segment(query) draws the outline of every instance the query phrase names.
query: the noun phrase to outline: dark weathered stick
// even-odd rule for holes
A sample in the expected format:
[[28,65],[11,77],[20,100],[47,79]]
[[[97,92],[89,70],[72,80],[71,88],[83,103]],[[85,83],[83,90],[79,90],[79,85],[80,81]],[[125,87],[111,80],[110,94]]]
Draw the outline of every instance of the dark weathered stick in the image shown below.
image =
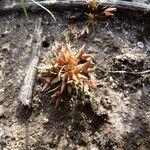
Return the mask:
[[[51,9],[52,10],[56,9],[59,10],[70,10],[79,8],[80,9],[85,9],[89,8],[87,7],[88,5],[87,0],[75,0],[77,1],[71,0],[58,0],[60,1],[54,0],[50,0],[52,1],[40,1],[39,3],[47,8]],[[131,2],[120,1],[116,2],[109,2],[106,0],[102,2],[100,1],[102,0],[97,0],[100,5],[103,6],[111,6],[117,8],[133,10],[145,12],[149,12],[150,14],[150,5],[141,3]],[[0,12],[18,11],[22,11],[22,7],[18,4],[17,5],[9,6],[4,7],[0,8]],[[42,8],[31,2],[27,2],[26,4],[25,2],[25,8],[30,11],[35,11]]]
[[32,53],[31,60],[30,58],[29,66],[27,68],[26,73],[23,84],[21,88],[20,95],[19,97],[21,102],[25,105],[28,105],[29,106],[31,102],[33,91],[34,83],[37,71],[36,67],[37,67],[39,60],[40,51],[41,47],[41,36],[42,32],[41,23],[41,19],[38,19],[36,22],[34,35],[33,36]]
[[119,74],[128,74],[137,75],[141,75],[150,74],[150,70],[147,70],[139,72],[138,71],[132,72],[123,70],[119,71],[113,71],[115,70],[109,71],[105,70],[102,66],[97,67],[96,65],[96,69],[98,69],[103,72],[106,73]]
[[135,72],[123,71],[105,71],[108,73],[115,73],[113,74],[118,73],[123,74],[127,74],[140,75],[149,74],[150,72],[150,70],[146,70],[146,71],[139,72]]

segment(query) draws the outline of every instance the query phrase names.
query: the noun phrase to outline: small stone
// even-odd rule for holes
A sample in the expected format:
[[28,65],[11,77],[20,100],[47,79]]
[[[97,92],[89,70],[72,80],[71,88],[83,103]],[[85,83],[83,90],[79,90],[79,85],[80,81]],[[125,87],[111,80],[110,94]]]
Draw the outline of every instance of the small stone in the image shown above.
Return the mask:
[[115,80],[113,80],[112,76],[110,76],[109,80],[111,83]]
[[6,84],[8,86],[12,85],[13,84],[13,80],[11,79],[7,81]]
[[114,86],[115,88],[116,85],[113,81],[112,86]]
[[140,49],[144,48],[144,43],[142,42],[138,42],[137,45]]
[[49,122],[49,119],[44,117],[43,120],[44,124],[45,123]]
[[113,38],[114,36],[113,32],[112,31],[108,31],[107,33],[109,37]]
[[100,38],[96,38],[96,36],[93,40],[93,42],[97,42],[102,43],[102,40]]

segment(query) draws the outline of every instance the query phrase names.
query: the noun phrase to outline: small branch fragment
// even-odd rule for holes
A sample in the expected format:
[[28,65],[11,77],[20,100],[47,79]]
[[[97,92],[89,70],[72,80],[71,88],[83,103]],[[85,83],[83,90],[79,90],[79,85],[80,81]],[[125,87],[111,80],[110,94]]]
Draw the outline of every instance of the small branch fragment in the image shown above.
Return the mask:
[[114,73],[127,74],[140,75],[149,74],[150,72],[150,70],[146,70],[146,71],[139,72],[135,72],[123,71],[105,71],[108,73]]
[[99,67],[96,66],[96,69],[98,69],[105,73],[119,74],[127,74],[138,75],[142,75],[149,74],[150,72],[150,70],[147,70],[139,72],[131,72],[123,70],[119,71],[115,71],[111,70],[113,71],[108,71],[106,70],[102,67],[101,66]]
[[33,38],[33,42],[34,40],[32,47],[32,54],[30,62],[28,67],[26,73],[23,84],[21,88],[20,97],[19,95],[20,100],[24,105],[28,105],[29,106],[31,102],[33,91],[34,84],[35,78],[37,71],[36,67],[37,67],[39,60],[40,51],[41,47],[41,35],[42,31],[41,26],[41,20],[42,19],[36,21],[35,29],[35,32]]

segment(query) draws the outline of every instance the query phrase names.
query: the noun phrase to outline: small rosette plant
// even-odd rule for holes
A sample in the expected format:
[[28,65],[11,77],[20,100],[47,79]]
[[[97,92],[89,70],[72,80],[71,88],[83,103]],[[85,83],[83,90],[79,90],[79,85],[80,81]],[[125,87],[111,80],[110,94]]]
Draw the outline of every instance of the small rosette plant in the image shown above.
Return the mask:
[[[52,47],[52,49],[55,55],[53,56],[55,57],[50,60],[49,59],[49,63],[38,67],[39,72],[44,81],[43,91],[51,92],[53,97],[55,97],[56,105],[57,108],[62,100],[63,102],[63,96],[64,92],[68,94],[68,96],[76,93],[81,93],[84,95],[89,94],[91,90],[97,87],[98,83],[98,82],[93,75],[94,73],[94,69],[91,55],[86,53],[84,50],[85,45],[84,47],[83,45],[78,52],[73,51],[70,45],[71,44],[69,44],[54,42],[54,44]],[[77,91],[79,92],[74,92]]]

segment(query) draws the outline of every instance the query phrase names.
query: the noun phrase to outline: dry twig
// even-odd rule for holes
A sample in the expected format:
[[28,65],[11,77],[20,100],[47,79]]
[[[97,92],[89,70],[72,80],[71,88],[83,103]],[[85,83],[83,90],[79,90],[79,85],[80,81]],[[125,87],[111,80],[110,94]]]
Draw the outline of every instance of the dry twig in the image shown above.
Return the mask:
[[96,69],[98,69],[105,73],[119,74],[126,74],[139,75],[149,74],[150,72],[150,70],[140,71],[142,72],[135,72],[137,71],[133,72],[125,71],[124,70],[118,71],[113,71],[115,70],[109,71],[105,70],[102,66],[98,67],[97,68],[98,64],[96,67]]
[[36,67],[37,67],[39,60],[40,51],[41,47],[41,36],[42,32],[41,23],[41,19],[38,19],[37,21],[36,19],[35,30],[33,37],[32,54],[31,59],[29,63],[29,65],[27,69],[26,68],[26,73],[23,84],[21,88],[20,95],[19,97],[21,102],[25,105],[30,105],[33,92],[33,90],[35,78],[37,71]]
[[150,73],[150,70],[146,70],[146,71],[139,72],[135,72],[123,71],[106,71],[106,73],[114,73],[127,74],[140,75],[142,75]]

